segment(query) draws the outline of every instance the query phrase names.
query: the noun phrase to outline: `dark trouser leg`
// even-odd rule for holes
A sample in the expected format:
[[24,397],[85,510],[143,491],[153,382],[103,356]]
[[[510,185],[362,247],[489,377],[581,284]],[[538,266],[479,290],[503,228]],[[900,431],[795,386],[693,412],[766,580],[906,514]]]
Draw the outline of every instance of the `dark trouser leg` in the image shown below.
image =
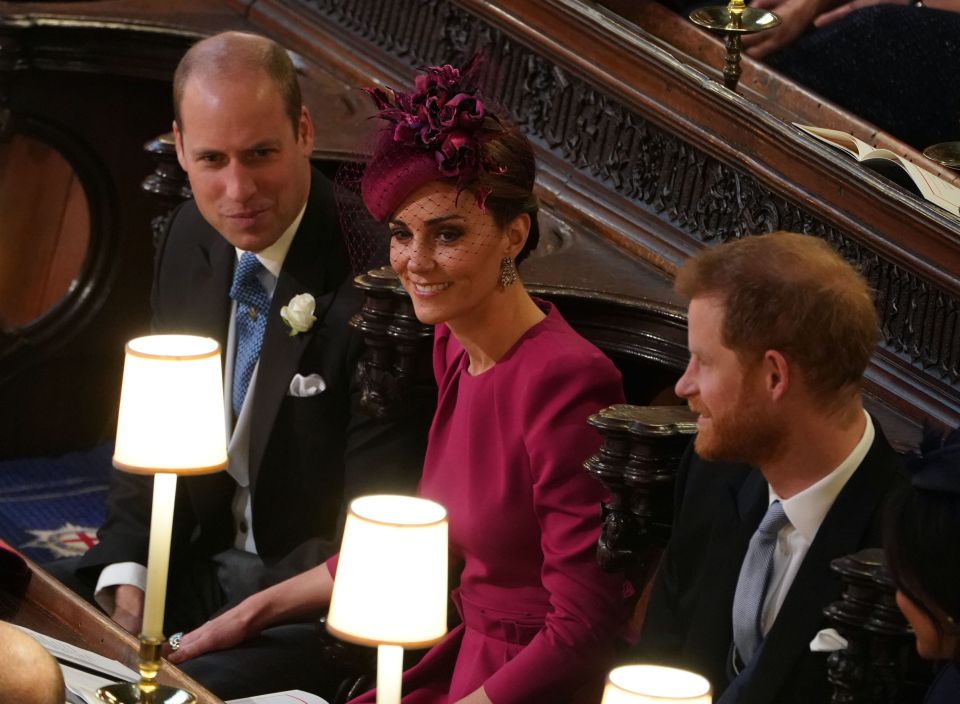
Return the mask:
[[324,666],[327,661],[320,636],[314,623],[285,625],[268,629],[259,636],[229,650],[208,653],[183,663],[181,669],[222,699],[233,699],[293,689],[305,690],[333,702],[338,687],[344,676],[332,666]]

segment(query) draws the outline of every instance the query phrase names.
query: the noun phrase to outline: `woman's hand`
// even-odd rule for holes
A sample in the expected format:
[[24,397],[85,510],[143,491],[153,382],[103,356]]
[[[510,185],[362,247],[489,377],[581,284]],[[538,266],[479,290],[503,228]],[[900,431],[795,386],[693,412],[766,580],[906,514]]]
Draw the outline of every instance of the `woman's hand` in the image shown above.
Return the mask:
[[487,696],[482,686],[465,697],[460,699],[456,704],[493,704]]
[[257,634],[251,627],[250,609],[247,600],[230,610],[211,620],[194,630],[184,634],[181,638],[179,648],[175,651],[170,650],[166,657],[171,663],[178,664],[208,652],[230,648]]
[[322,613],[329,605],[333,583],[333,579],[325,563],[251,596],[232,609],[209,621],[198,628],[182,636],[179,649],[169,652],[168,660],[175,664],[211,651],[227,649],[256,635],[269,626],[284,622],[291,622],[307,617],[314,617]]

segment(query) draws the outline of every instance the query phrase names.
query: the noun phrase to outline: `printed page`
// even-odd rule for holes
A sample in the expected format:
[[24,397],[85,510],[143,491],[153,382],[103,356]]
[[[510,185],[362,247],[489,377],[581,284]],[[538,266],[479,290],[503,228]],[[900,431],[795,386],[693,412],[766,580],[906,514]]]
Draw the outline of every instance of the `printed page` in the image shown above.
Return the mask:
[[279,693],[259,695],[254,697],[231,700],[225,704],[328,704],[328,702],[321,697],[299,690],[291,690]]
[[887,149],[873,147],[847,133],[832,129],[792,123],[797,127],[817,138],[850,154],[860,161],[877,158],[897,163],[905,170],[920,191],[921,195],[928,201],[956,215],[960,215],[960,188]]

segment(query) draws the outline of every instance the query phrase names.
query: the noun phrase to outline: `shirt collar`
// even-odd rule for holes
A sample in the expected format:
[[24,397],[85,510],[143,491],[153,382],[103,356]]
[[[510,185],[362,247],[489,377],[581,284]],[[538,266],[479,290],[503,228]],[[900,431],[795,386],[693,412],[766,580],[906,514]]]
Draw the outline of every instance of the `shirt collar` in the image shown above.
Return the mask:
[[875,429],[870,415],[864,411],[866,422],[862,437],[848,456],[830,473],[789,499],[782,500],[770,486],[769,491],[769,499],[771,503],[775,500],[780,500],[790,524],[810,542],[811,544],[824,518],[842,489],[866,456],[873,442],[875,435]]
[[[305,211],[306,201],[298,214],[277,241],[263,250],[254,254],[267,271],[271,273],[275,279],[279,277],[287,254],[301,222]],[[236,248],[236,254],[238,259],[243,255],[243,250]]]

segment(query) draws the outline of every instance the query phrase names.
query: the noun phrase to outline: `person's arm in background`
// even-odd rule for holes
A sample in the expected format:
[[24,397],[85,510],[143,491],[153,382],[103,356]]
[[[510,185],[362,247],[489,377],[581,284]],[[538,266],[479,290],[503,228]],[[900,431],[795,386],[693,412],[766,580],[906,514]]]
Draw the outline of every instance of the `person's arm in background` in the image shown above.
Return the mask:
[[[754,58],[762,58],[789,45],[812,27],[821,27],[836,21],[855,10],[873,5],[884,4],[909,5],[909,0],[855,0],[845,3],[840,0],[756,0],[749,4],[754,8],[771,10],[781,16],[782,24],[776,28],[744,36],[743,43],[747,54]],[[929,8],[960,12],[960,0],[924,0],[923,5]]]
[[[841,5],[828,12],[823,13],[815,19],[814,24],[818,27],[822,27],[838,20],[855,10],[879,4],[912,4],[903,0],[854,0]],[[923,0],[923,7],[954,12],[960,12],[960,0]]]
[[754,8],[771,10],[780,16],[782,24],[775,28],[743,36],[743,44],[747,54],[756,59],[762,58],[792,43],[809,29],[819,15],[834,8],[841,0],[756,0],[749,5]]

